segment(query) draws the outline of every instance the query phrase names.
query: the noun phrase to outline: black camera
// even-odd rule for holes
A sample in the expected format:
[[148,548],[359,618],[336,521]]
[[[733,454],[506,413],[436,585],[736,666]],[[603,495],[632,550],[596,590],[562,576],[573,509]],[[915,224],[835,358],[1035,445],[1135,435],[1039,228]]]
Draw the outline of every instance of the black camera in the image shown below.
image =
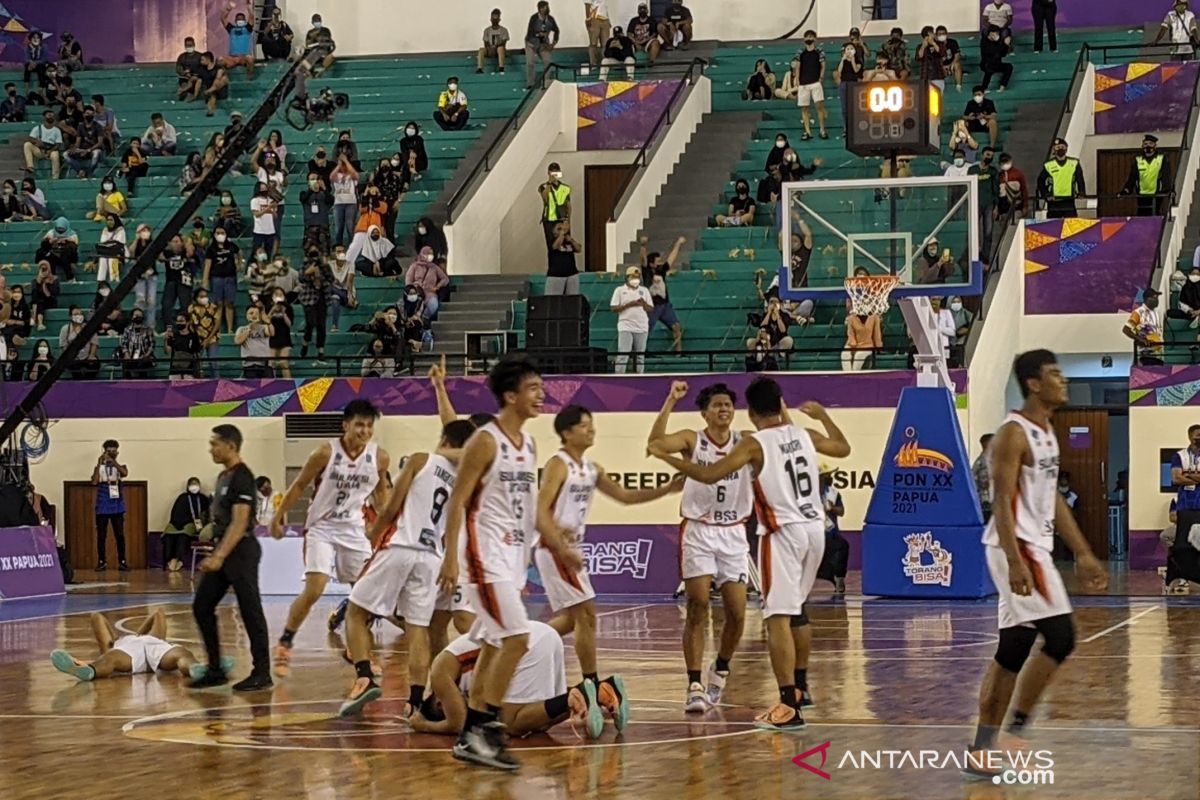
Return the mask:
[[305,130],[314,123],[333,121],[338,111],[350,107],[350,96],[344,93],[335,93],[328,87],[323,88],[315,97],[308,96],[303,78],[297,77],[296,95],[289,104],[286,116],[290,124],[298,130]]

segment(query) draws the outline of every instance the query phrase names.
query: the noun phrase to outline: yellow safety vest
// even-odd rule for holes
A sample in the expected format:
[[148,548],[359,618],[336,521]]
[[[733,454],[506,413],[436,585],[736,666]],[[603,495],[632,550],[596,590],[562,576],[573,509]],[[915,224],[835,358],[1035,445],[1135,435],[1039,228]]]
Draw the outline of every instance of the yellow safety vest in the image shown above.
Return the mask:
[[1075,174],[1079,163],[1077,159],[1070,157],[1062,164],[1053,159],[1045,163],[1044,168],[1052,178],[1052,197],[1057,198],[1074,198],[1073,186]]
[[551,186],[546,202],[545,217],[546,221],[557,222],[560,218],[559,211],[562,206],[566,204],[570,196],[571,190],[567,184],[563,183],[556,188]]
[[1163,154],[1156,154],[1152,159],[1146,159],[1143,155],[1136,156],[1135,161],[1139,177],[1138,193],[1144,195],[1153,195],[1157,193],[1159,177],[1164,163]]

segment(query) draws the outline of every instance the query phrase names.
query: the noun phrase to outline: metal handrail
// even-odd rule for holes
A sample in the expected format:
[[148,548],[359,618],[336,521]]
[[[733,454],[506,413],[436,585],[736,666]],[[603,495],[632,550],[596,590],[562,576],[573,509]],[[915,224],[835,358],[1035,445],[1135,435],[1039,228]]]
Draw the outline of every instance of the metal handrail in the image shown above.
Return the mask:
[[629,194],[639,167],[643,168],[647,166],[649,158],[648,151],[659,142],[659,133],[671,122],[671,115],[685,87],[693,86],[695,79],[695,71],[698,66],[702,77],[708,64],[707,60],[696,57],[689,63],[683,78],[679,82],[666,106],[659,116],[642,146],[634,158],[615,196],[609,218],[610,223],[615,221],[629,200]]

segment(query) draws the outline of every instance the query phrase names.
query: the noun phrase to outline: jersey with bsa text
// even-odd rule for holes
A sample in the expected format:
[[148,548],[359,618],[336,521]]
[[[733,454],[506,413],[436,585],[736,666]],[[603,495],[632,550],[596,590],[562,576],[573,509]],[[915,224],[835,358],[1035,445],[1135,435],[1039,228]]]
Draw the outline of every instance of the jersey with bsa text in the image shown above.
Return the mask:
[[763,466],[754,482],[755,505],[759,521],[766,533],[773,533],[788,525],[814,525],[823,533],[825,514],[820,494],[818,475],[818,456],[807,428],[782,423],[752,433],[760,445],[763,455]]
[[[747,465],[713,485],[704,484],[689,478],[685,480],[681,501],[681,516],[685,519],[720,526],[740,524],[748,518],[752,509],[751,470]],[[730,439],[725,445],[719,446],[710,439],[704,431],[696,431],[696,446],[691,455],[692,463],[705,465],[717,462],[731,451],[741,439],[741,433],[732,430]]]
[[383,545],[428,551],[440,556],[444,555],[445,510],[457,476],[457,467],[442,455],[431,454],[423,468],[415,475],[406,495],[394,535]]
[[[1019,425],[1027,438],[1033,462],[1032,466],[1021,464],[1014,507],[1016,538],[1047,551],[1053,551],[1054,522],[1058,492],[1057,486],[1060,457],[1059,445],[1053,429],[1045,429],[1018,412],[1010,412],[1003,424],[1012,423]],[[984,532],[983,543],[999,547],[1000,541],[994,513]],[[995,467],[989,463],[991,475],[995,476]],[[996,491],[993,479],[992,492],[993,499]]]
[[513,441],[493,422],[479,428],[475,435],[489,435],[495,440],[495,457],[469,502],[459,556],[466,569],[467,580],[474,584],[511,581],[523,587],[532,547],[536,546],[537,458],[533,437],[525,432],[520,442]]
[[363,509],[379,480],[378,445],[371,441],[357,459],[351,460],[343,448],[340,439],[333,439],[331,443],[331,459],[318,479],[306,519],[306,530],[330,534],[364,537],[366,524]]

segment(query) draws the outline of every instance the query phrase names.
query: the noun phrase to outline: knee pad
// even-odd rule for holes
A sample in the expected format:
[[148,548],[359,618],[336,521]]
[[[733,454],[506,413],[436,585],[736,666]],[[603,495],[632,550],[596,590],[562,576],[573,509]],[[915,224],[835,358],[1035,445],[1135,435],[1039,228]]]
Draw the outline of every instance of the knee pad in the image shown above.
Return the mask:
[[999,639],[994,659],[999,666],[1009,672],[1018,673],[1027,659],[1038,634],[1037,629],[1021,626],[1004,628],[999,631]]
[[1060,664],[1068,657],[1075,647],[1075,630],[1072,617],[1069,613],[1039,620],[1035,623],[1037,631],[1041,634],[1044,640],[1042,648],[1043,653]]

